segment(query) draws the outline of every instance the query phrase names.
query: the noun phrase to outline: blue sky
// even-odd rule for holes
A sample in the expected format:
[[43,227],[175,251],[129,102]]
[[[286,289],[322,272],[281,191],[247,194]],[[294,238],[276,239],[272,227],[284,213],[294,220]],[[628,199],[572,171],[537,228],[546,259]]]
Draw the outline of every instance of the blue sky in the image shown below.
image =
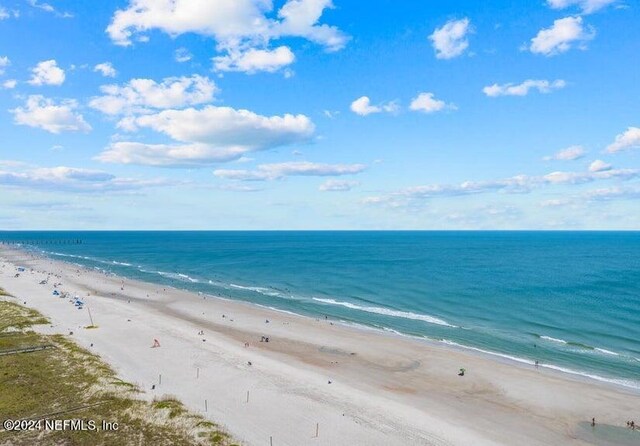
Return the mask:
[[627,0],[542,0],[534,2],[419,1],[362,3],[354,0],[132,0],[89,2],[54,0],[0,0],[0,229],[640,229],[640,14],[638,2]]

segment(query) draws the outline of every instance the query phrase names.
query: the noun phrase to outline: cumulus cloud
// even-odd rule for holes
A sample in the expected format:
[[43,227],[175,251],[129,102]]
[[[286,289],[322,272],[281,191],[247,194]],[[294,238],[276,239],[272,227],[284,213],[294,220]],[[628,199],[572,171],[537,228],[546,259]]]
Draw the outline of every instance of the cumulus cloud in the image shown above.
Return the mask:
[[56,134],[67,131],[76,132],[78,131],[87,132],[91,130],[91,126],[85,121],[82,115],[76,112],[78,105],[75,100],[66,100],[56,103],[51,99],[38,95],[32,95],[28,97],[24,106],[9,110],[13,113],[15,123],[19,125],[26,125],[31,127],[40,128],[49,132]]
[[59,166],[50,168],[35,168],[6,171],[0,170],[0,185],[14,187],[37,189],[52,191],[63,191],[85,193],[98,193],[114,191],[130,191],[144,188],[161,186],[169,184],[166,180],[144,180],[128,178],[120,178],[106,172],[95,170]]
[[595,34],[595,30],[591,27],[587,27],[583,26],[583,17],[575,16],[555,20],[552,27],[540,30],[536,36],[532,38],[529,48],[532,53],[541,54],[547,56],[553,56],[567,51],[577,44],[581,48],[585,47],[586,42],[594,38]]
[[235,160],[249,152],[264,150],[295,143],[306,142],[312,137],[315,127],[309,118],[304,115],[263,116],[247,110],[238,110],[228,107],[207,106],[201,109],[167,110],[158,113],[128,118],[127,124],[128,128],[147,128],[163,134],[179,142],[170,144],[147,144],[135,142],[118,142],[111,145],[96,158],[104,162],[163,166],[202,166],[214,163]]
[[612,168],[611,164],[609,164],[601,160],[595,160],[590,164],[589,169],[590,172],[599,172],[611,170]]
[[636,127],[629,127],[626,131],[616,136],[615,141],[606,148],[606,151],[610,153],[614,153],[627,150],[636,149],[640,149],[640,128]]
[[436,58],[441,59],[449,59],[457,57],[463,54],[469,45],[467,36],[472,30],[470,26],[470,21],[467,17],[459,20],[453,20],[449,21],[440,28],[436,28],[429,38],[432,42],[433,47],[436,53]]
[[36,86],[49,85],[53,85],[57,86],[62,85],[65,79],[65,74],[64,70],[58,67],[56,60],[47,60],[38,63],[32,70],[32,76],[28,83]]
[[583,146],[575,145],[561,150],[552,155],[542,158],[546,161],[557,160],[563,161],[567,161],[576,160],[582,158],[586,152]]
[[206,103],[212,101],[218,89],[214,82],[205,76],[194,75],[189,77],[174,77],[166,78],[159,83],[151,79],[131,79],[128,83],[121,85],[105,85],[99,88],[104,95],[92,99],[89,103],[91,107],[109,115],[114,115],[147,112],[151,109],[182,108],[187,106]]
[[108,77],[115,77],[117,74],[117,72],[113,66],[110,62],[106,62],[98,64],[94,67],[94,72],[100,72],[103,76]]
[[529,79],[519,84],[512,83],[502,84],[504,85],[494,84],[483,88],[483,92],[489,97],[508,96],[525,96],[533,89],[537,90],[541,93],[549,93],[554,90],[562,89],[566,86],[566,82],[563,80],[547,81],[549,80],[535,80]]
[[590,183],[595,181],[616,179],[621,180],[628,180],[640,178],[640,170],[634,169],[609,169],[609,170],[578,172],[567,172],[557,171],[541,176],[519,175],[504,179],[483,181],[468,181],[458,184],[435,184],[411,187],[384,195],[367,197],[363,203],[386,205],[393,207],[407,206],[416,200],[426,200],[441,197],[449,197],[499,192],[514,193],[525,193],[540,187],[556,185],[574,185]]
[[303,161],[299,162],[290,162],[259,165],[256,170],[242,170],[218,169],[214,171],[214,175],[220,178],[244,181],[263,181],[280,179],[290,176],[337,176],[357,174],[365,170],[366,166],[362,164],[330,164],[306,162]]
[[390,102],[378,105],[372,105],[369,97],[363,96],[352,102],[350,107],[351,111],[361,116],[366,116],[370,114],[381,113],[381,112],[394,113],[398,111],[398,105],[394,102]]
[[11,89],[15,88],[17,84],[17,80],[13,79],[8,79],[10,80],[7,80],[2,83],[2,87],[5,89]]
[[245,51],[231,51],[226,55],[214,57],[213,60],[215,69],[219,71],[239,71],[253,74],[260,71],[275,72],[281,68],[294,62],[295,57],[292,51],[286,46],[281,46],[272,50],[251,48]]
[[446,108],[453,109],[457,108],[452,104],[447,104],[441,100],[435,99],[434,94],[426,92],[425,93],[421,93],[416,97],[412,101],[410,105],[410,110],[415,111],[419,111],[425,113],[432,113],[443,110]]
[[349,191],[360,184],[358,181],[340,180],[335,180],[331,179],[333,180],[328,180],[319,186],[319,190],[326,192],[344,192]]
[[[232,61],[247,59],[246,63],[254,70],[258,70],[262,66],[272,69],[286,65],[287,60],[290,64],[294,59],[282,49],[275,53],[269,47],[271,41],[285,37],[300,37],[321,45],[330,52],[343,48],[348,40],[347,36],[336,27],[319,23],[325,10],[333,7],[332,0],[289,0],[277,11],[276,18],[273,18],[273,2],[264,0],[227,0],[203,1],[178,0],[168,1],[146,0],[130,0],[128,7],[116,11],[106,31],[114,43],[125,46],[132,44],[132,37],[154,29],[158,29],[172,36],[176,36],[187,33],[195,33],[216,39],[218,51],[222,52],[221,59],[216,57],[216,67],[223,70],[232,67],[239,72],[243,65]],[[269,59],[269,63],[264,62],[255,62],[255,58]],[[252,49],[265,51],[258,54],[248,53]]]
[[553,9],[563,9],[567,8],[571,6],[576,6],[581,8],[583,13],[587,14],[595,12],[611,4],[616,2],[616,0],[547,0],[547,4]]

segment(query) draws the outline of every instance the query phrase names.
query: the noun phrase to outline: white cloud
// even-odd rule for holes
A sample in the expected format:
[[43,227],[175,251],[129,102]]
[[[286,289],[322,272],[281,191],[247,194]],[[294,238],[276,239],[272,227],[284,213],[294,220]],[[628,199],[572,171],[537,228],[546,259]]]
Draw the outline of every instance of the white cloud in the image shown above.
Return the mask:
[[33,7],[54,14],[59,17],[64,18],[73,18],[73,14],[66,12],[61,12],[56,9],[50,4],[44,2],[40,3],[36,0],[27,0],[27,3]]
[[193,57],[193,56],[186,48],[182,47],[175,50],[174,56],[175,60],[180,63],[184,63],[190,61]]
[[263,116],[247,110],[238,110],[228,107],[207,106],[201,109],[166,110],[159,113],[129,118],[127,125],[131,128],[148,128],[168,136],[179,143],[165,144],[147,144],[135,142],[116,142],[96,158],[101,161],[106,162],[163,166],[201,166],[238,159],[248,152],[266,150],[280,146],[308,141],[313,134],[315,127],[309,118],[303,115]]
[[11,64],[10,59],[6,56],[0,56],[0,75],[4,74],[6,67],[7,67]]
[[94,67],[94,72],[100,72],[103,76],[108,77],[115,77],[117,74],[117,72],[113,66],[110,62],[106,62],[98,64]]
[[582,17],[577,16],[575,17],[568,17],[555,20],[552,27],[540,30],[536,36],[531,39],[531,43],[529,48],[532,53],[541,54],[548,56],[553,56],[568,51],[574,44],[578,44],[580,48],[584,48],[586,42],[595,36],[595,32],[592,27],[584,28]]
[[57,104],[52,99],[46,98],[40,95],[31,95],[27,99],[24,107],[18,107],[10,111],[14,114],[14,120],[16,124],[39,128],[55,134],[66,131],[80,131],[87,132],[91,130],[91,126],[84,120],[83,116],[75,111],[79,104],[74,100],[64,100]]
[[553,9],[564,9],[571,6],[577,6],[581,8],[583,12],[587,14],[595,12],[617,1],[615,0],[547,0],[547,4]]
[[640,149],[640,128],[636,127],[630,127],[624,132],[616,136],[615,141],[606,148],[606,151],[610,153],[614,153],[626,150],[636,149]]
[[565,161],[576,160],[582,158],[586,152],[583,146],[575,145],[561,150],[550,156],[547,156],[543,158],[545,161],[558,160]]
[[446,104],[444,101],[436,99],[435,98],[433,93],[425,92],[426,93],[421,93],[416,97],[412,101],[410,105],[410,110],[414,111],[418,111],[426,113],[433,113],[442,110],[446,108],[453,109],[457,108],[452,104]]
[[189,77],[176,77],[166,78],[160,83],[150,79],[133,79],[123,85],[105,85],[100,88],[104,95],[93,99],[88,103],[91,107],[109,115],[147,112],[151,109],[180,108],[186,106],[206,103],[212,101],[215,94],[218,90],[214,82],[206,77],[195,75]]
[[38,63],[32,70],[32,76],[28,83],[35,86],[48,85],[55,85],[57,86],[62,85],[65,79],[65,72],[57,66],[57,62],[54,60],[49,60]]
[[612,168],[611,164],[609,164],[601,160],[595,160],[590,164],[589,169],[590,172],[601,172],[611,170]]
[[13,79],[8,79],[10,80],[7,80],[2,83],[2,87],[5,89],[11,89],[15,88],[17,84],[17,80]]
[[[106,32],[117,45],[130,45],[134,35],[156,29],[160,30],[172,36],[176,36],[187,33],[194,33],[214,38],[217,43],[217,50],[223,53],[223,59],[218,61],[221,67],[237,65],[224,59],[225,54],[233,60],[243,58],[243,54],[252,49],[265,51],[263,59],[268,53],[271,63],[262,65],[270,68],[274,66],[274,53],[269,49],[270,41],[285,37],[300,37],[319,44],[329,51],[335,51],[343,48],[348,40],[347,36],[335,27],[318,23],[325,10],[333,7],[332,0],[288,0],[277,12],[277,18],[273,18],[273,3],[268,0],[227,0],[205,1],[177,0],[168,1],[146,0],[130,0],[129,5],[124,9],[116,11]],[[283,66],[283,50],[279,52],[278,66]],[[248,63],[257,71],[259,64]],[[238,71],[242,65],[238,64]]]
[[253,74],[260,71],[275,72],[281,68],[294,62],[295,57],[292,51],[286,46],[281,46],[272,50],[251,48],[245,51],[230,51],[228,55],[214,57],[213,60],[215,69],[219,71],[238,71]]
[[571,200],[562,198],[564,199],[552,199],[546,200],[541,203],[540,204],[541,207],[551,208],[558,207],[564,207],[569,205],[573,202]]
[[360,183],[356,181],[342,180],[333,180],[328,180],[319,186],[319,190],[327,192],[342,192],[349,191],[353,188],[359,185]]
[[17,18],[21,15],[20,14],[19,10],[14,10],[10,11],[5,8],[1,6],[0,7],[0,21],[3,20],[11,18]]
[[14,187],[37,189],[49,191],[62,191],[86,193],[96,193],[137,190],[145,188],[161,186],[169,184],[166,180],[143,180],[128,178],[120,178],[102,171],[61,166],[48,168],[13,169],[9,171],[0,171],[0,185]]
[[470,26],[470,20],[467,18],[457,20],[452,20],[448,22],[440,28],[436,28],[429,38],[432,42],[433,47],[436,52],[436,58],[441,59],[450,59],[462,55],[469,45],[467,37],[472,30]]
[[625,180],[640,178],[640,169],[611,169],[597,172],[567,172],[557,171],[541,176],[519,175],[505,179],[482,181],[466,181],[459,184],[435,184],[411,187],[384,195],[365,198],[364,204],[379,204],[394,207],[407,206],[417,200],[426,200],[441,197],[450,197],[501,192],[510,193],[525,193],[540,187],[559,185],[576,185],[589,183],[597,181],[614,179]]
[[586,193],[586,198],[593,200],[602,200],[625,199],[640,199],[640,188],[636,187],[625,187],[613,186],[615,187],[603,188],[593,190]]
[[263,188],[255,187],[244,184],[230,183],[232,184],[225,184],[218,186],[218,190],[237,192],[258,192],[264,190]]
[[259,165],[256,170],[235,170],[219,169],[214,171],[214,175],[220,178],[245,181],[263,181],[280,179],[290,176],[337,176],[357,174],[365,170],[366,166],[362,164],[330,164],[306,162],[290,162]]
[[385,112],[390,113],[394,113],[398,111],[398,105],[394,102],[390,102],[379,105],[372,105],[368,96],[363,96],[353,101],[350,107],[351,111],[361,116],[366,116],[370,114]]
[[550,93],[551,91],[564,88],[567,83],[563,80],[556,80],[551,82],[547,80],[535,80],[529,79],[519,84],[509,83],[501,85],[495,84],[483,88],[483,92],[489,97],[506,96],[526,96],[531,89],[535,89],[542,93]]

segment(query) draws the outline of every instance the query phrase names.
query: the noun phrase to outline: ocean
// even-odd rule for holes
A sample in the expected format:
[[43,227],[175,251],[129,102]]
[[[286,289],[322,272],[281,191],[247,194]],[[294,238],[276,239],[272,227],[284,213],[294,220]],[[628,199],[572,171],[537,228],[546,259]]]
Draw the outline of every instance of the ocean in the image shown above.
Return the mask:
[[[504,359],[550,368],[640,390],[640,232],[571,232],[307,231],[221,232],[0,232],[0,241],[19,242],[48,256],[132,278],[249,302],[279,310],[315,317],[327,317],[347,323],[473,350]],[[81,240],[82,244],[62,244],[63,240]]]

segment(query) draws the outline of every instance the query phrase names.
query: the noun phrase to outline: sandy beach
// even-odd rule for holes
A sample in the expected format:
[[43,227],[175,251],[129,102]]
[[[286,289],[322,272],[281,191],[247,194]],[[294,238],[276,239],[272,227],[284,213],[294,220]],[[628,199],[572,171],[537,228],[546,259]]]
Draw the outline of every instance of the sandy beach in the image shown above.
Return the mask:
[[[0,285],[19,302],[42,312],[53,324],[39,329],[47,333],[64,333],[108,362],[124,380],[137,384],[147,397],[174,395],[192,409],[221,424],[244,445],[299,445],[542,445],[633,444],[624,430],[627,419],[640,421],[640,394],[631,390],[540,368],[501,361],[482,355],[381,332],[351,327],[330,320],[316,319],[279,312],[244,303],[205,296],[152,284],[133,281],[3,247],[0,253]],[[54,283],[62,283],[57,289],[82,298],[85,307],[79,311],[69,300],[52,295]],[[15,278],[18,265],[27,269]],[[465,376],[458,376],[459,368],[466,368]],[[151,348],[156,338],[161,347]],[[596,418],[595,430],[588,424]],[[621,431],[623,440],[613,440]],[[92,319],[97,328],[88,329]]]

